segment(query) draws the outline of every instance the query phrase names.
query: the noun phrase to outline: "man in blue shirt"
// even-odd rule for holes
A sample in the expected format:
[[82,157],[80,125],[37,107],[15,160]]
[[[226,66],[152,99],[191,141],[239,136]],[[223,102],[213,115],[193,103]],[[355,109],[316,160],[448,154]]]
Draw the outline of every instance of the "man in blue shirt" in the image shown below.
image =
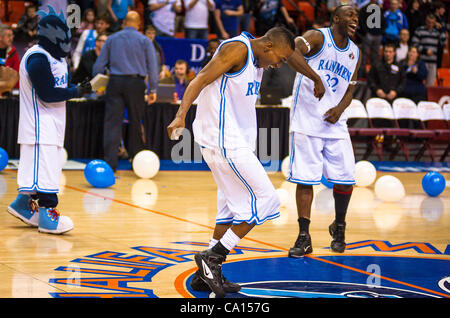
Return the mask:
[[94,66],[93,75],[104,72],[108,67],[110,77],[106,91],[105,98],[104,148],[104,159],[115,171],[118,163],[118,151],[121,139],[121,124],[124,117],[124,109],[127,108],[129,119],[128,147],[131,158],[145,147],[142,140],[141,122],[144,113],[145,101],[144,97],[146,88],[145,77],[148,76],[149,89],[147,97],[148,105],[156,101],[156,91],[158,83],[158,65],[154,45],[149,39],[138,31],[140,24],[140,15],[134,11],[129,11],[125,18],[123,30],[113,34],[105,42]]
[[108,10],[111,16],[112,20],[111,31],[115,32],[119,30],[127,14],[130,7],[133,7],[133,0],[108,0]]
[[214,12],[215,20],[217,24],[220,34],[218,34],[220,38],[227,39],[238,35],[238,27],[239,17],[243,15],[244,11],[243,6],[241,0],[216,0],[216,8]]
[[399,0],[390,0],[390,10],[385,12],[384,15],[386,22],[386,28],[384,32],[384,42],[392,42],[398,45],[399,41],[399,36],[400,30],[404,29],[408,29],[408,23],[405,15],[399,8]]

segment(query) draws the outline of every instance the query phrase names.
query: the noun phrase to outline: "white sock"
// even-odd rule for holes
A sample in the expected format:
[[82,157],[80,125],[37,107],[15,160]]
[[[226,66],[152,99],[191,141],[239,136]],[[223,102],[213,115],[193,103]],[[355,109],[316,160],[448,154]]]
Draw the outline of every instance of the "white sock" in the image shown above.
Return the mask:
[[240,239],[231,229],[232,228],[229,228],[220,240],[221,244],[229,251],[231,251],[239,243]]
[[210,249],[217,244],[218,240],[217,240],[213,238],[211,238],[209,242],[209,244],[208,248]]

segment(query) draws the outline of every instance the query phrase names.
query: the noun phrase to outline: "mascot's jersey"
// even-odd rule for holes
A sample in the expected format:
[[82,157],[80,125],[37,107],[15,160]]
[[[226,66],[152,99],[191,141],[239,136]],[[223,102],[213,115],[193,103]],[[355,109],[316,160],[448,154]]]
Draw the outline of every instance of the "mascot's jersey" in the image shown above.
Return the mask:
[[66,111],[66,101],[47,103],[43,101],[38,97],[34,88],[30,80],[26,65],[29,56],[36,53],[44,54],[47,58],[54,78],[54,87],[67,88],[69,79],[67,64],[65,58],[57,59],[53,58],[48,52],[38,45],[33,45],[24,55],[21,61],[19,72],[20,80],[20,109],[18,139],[18,144],[35,144],[56,145],[63,148],[65,131]]

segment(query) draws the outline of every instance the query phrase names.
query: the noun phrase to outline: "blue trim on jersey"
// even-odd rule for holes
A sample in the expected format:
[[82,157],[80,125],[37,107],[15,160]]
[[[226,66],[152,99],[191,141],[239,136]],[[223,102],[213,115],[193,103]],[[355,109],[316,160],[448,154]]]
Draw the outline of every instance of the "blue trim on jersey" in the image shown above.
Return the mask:
[[270,215],[261,220],[260,220],[256,217],[252,217],[251,219],[247,220],[235,220],[233,221],[233,225],[237,225],[242,223],[245,222],[249,224],[255,223],[256,225],[260,225],[266,221],[269,220],[277,218],[280,216],[280,212],[276,212],[276,213]]
[[306,185],[318,185],[322,182],[319,180],[320,181],[316,181],[302,180],[290,177],[289,176],[286,180],[292,183],[294,183]]
[[225,94],[226,84],[228,80],[228,77],[224,76],[222,78],[220,89],[220,94],[221,98],[219,112],[219,147],[222,151],[222,155],[226,158],[226,151],[224,145],[224,141],[225,119],[225,107],[226,101]]
[[230,218],[226,218],[216,219],[216,224],[228,224],[232,222],[233,222],[233,218],[232,217]]
[[[251,34],[248,32],[244,31],[240,34],[248,38],[249,40],[254,39],[256,38]],[[255,63],[255,58],[252,48],[251,50],[252,56],[252,61],[254,65]]]
[[342,49],[339,48],[335,42],[330,28],[327,28],[329,33],[329,35],[331,39],[331,41],[335,49],[340,52],[344,52],[348,50],[350,46],[350,43],[351,41],[349,37],[347,37],[348,40],[346,48]]
[[244,44],[247,48],[248,51],[250,51],[250,52],[247,52],[246,62],[244,66],[238,71],[233,73],[224,73],[225,76],[230,77],[235,77],[243,73],[247,67],[248,65],[249,59],[248,54],[251,52],[252,56],[253,54],[253,53],[251,49],[244,41],[238,40],[232,40],[225,43],[236,42],[240,42]]
[[325,47],[326,37],[323,31],[319,29],[314,29],[321,32],[323,37],[323,41],[321,49],[316,53],[313,55],[309,57],[305,56],[304,57],[307,62],[309,62],[307,61],[316,57],[322,53]]
[[295,150],[294,137],[295,133],[292,133],[291,142],[290,156],[289,167],[289,177],[292,177],[292,170],[294,154]]
[[335,184],[339,184],[350,185],[356,184],[355,180],[342,180],[328,179],[327,177],[327,180]]

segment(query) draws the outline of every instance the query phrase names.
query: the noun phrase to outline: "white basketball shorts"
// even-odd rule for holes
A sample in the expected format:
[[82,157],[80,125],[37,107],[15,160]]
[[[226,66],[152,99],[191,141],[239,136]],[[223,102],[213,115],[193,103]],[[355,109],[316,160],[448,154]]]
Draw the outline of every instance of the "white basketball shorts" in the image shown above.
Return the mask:
[[261,163],[251,149],[247,148],[242,148],[235,150],[225,150],[207,148],[201,147],[202,154],[212,173],[217,185],[217,209],[216,224],[229,224],[227,223],[239,224],[243,222],[259,225],[263,223],[267,220],[277,218],[280,214],[280,202],[276,191]]
[[36,192],[51,193],[58,193],[62,168],[62,148],[55,145],[21,144],[20,147],[20,156],[17,180],[18,180],[19,192],[32,194]]
[[355,159],[352,145],[350,137],[343,139],[322,138],[310,136],[300,133],[290,132],[290,147],[289,166],[287,180],[294,183],[309,185],[317,185],[321,183],[322,174],[330,182],[336,184],[351,185],[355,184],[354,175]]

